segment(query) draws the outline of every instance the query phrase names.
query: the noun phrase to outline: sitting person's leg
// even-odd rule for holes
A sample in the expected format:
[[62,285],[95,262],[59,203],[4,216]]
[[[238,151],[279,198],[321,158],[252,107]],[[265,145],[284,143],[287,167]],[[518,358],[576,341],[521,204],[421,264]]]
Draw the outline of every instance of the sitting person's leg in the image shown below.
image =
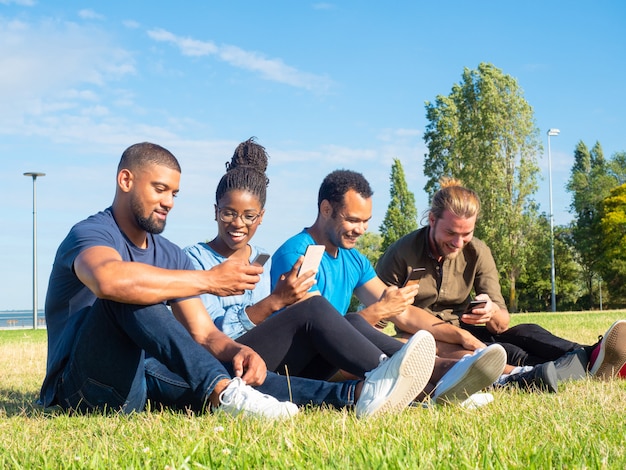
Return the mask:
[[[269,318],[236,340],[254,349],[266,362],[268,370],[315,379],[327,379],[339,369],[345,370],[357,377],[362,378],[366,372],[378,366],[383,352],[357,331],[340,315],[323,296],[315,296],[292,305],[276,315]],[[400,349],[403,344],[396,341],[399,345],[394,352]]]
[[521,365],[534,365],[556,360],[566,354],[582,347],[583,345],[558,337],[539,325],[535,324],[519,324],[508,329],[504,332],[494,336],[495,341],[502,343],[509,343],[519,347],[527,353],[525,360]]
[[163,304],[148,306],[127,305],[98,299],[88,314],[75,339],[75,345],[57,388],[57,398],[62,408],[86,411],[104,408],[126,412],[143,410],[148,394],[144,370],[144,351],[178,373],[190,386],[193,397],[193,406],[198,408],[204,405],[218,382],[231,380],[229,374],[215,358],[190,337],[188,333]]
[[352,326],[383,352],[388,356],[392,356],[402,347],[403,342],[395,338],[390,336],[378,329],[373,327],[359,314],[354,312],[346,314],[345,318]]

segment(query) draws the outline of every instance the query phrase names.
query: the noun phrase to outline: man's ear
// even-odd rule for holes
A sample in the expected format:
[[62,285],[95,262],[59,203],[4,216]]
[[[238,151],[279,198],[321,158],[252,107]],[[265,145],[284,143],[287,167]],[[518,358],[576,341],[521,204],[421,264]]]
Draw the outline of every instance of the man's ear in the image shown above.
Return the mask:
[[327,218],[331,217],[333,212],[333,208],[329,201],[327,200],[323,200],[320,205],[320,214]]
[[428,217],[429,226],[432,228],[434,225],[435,221],[435,217],[433,213],[431,212],[429,212]]
[[131,171],[127,169],[122,169],[118,174],[117,182],[120,189],[124,192],[128,192],[132,189],[133,181],[133,175]]

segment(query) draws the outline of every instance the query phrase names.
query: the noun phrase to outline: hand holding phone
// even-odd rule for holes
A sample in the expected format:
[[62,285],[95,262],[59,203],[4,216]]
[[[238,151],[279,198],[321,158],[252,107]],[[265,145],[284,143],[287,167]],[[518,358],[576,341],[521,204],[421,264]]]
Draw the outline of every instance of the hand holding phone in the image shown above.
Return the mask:
[[425,268],[422,267],[418,268],[413,268],[409,265],[407,268],[407,274],[404,282],[402,287],[409,285],[419,285],[420,280],[424,276],[425,272]]
[[472,300],[466,307],[465,312],[464,310],[463,314],[472,314],[472,311],[476,308],[482,308],[486,305],[487,301],[485,300]]
[[325,249],[325,245],[309,245],[305,252],[304,259],[298,273],[298,277],[299,276],[310,270],[317,270],[322,259]]

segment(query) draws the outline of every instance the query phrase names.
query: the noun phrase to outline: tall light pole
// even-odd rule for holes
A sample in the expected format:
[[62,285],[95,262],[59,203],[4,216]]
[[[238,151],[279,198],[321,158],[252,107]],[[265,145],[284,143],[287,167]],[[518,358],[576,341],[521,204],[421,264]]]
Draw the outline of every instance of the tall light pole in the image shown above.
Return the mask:
[[549,200],[550,222],[550,234],[551,256],[551,311],[556,312],[556,300],[555,277],[555,265],[554,242],[554,221],[553,210],[552,179],[552,169],[551,158],[550,137],[553,136],[558,136],[561,130],[552,128],[547,131],[548,139],[549,180]]
[[38,312],[37,289],[37,237],[36,208],[36,178],[45,176],[45,173],[37,172],[27,172],[23,175],[32,177],[33,185],[33,329],[37,329],[37,316]]

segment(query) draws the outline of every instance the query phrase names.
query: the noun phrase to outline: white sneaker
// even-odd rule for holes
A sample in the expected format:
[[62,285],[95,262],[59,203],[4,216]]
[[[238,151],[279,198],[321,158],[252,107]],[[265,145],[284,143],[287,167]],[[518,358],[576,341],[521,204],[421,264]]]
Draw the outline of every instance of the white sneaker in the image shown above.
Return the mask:
[[494,396],[490,393],[474,393],[465,400],[460,403],[460,407],[471,410],[479,408],[488,404],[494,401]]
[[365,374],[366,378],[356,405],[356,416],[360,418],[372,416],[380,413],[396,411],[405,408],[423,389],[431,377],[435,360],[436,347],[434,337],[428,332],[423,330],[418,332],[397,352],[390,358],[386,359],[376,368]]
[[500,344],[493,344],[487,347],[477,351],[472,355],[466,355],[453,366],[441,379],[436,386],[434,391],[433,400],[439,404],[458,403],[462,402],[475,393],[493,384],[501,375],[506,365],[506,352]]
[[[479,393],[481,392],[473,394],[459,404],[459,406],[466,409],[473,410],[479,408],[488,404],[494,401],[494,396],[490,393]],[[421,401],[414,401],[408,406],[416,407],[420,407],[426,409],[434,408],[438,405],[431,399],[427,400]]]
[[271,419],[281,419],[290,418],[299,412],[298,407],[294,403],[288,402],[281,402],[269,395],[264,394],[245,384],[241,378],[237,377],[232,379],[229,384],[219,395],[220,407],[218,408],[225,412],[234,416],[238,415],[259,417]]
[[594,363],[589,371],[590,375],[600,379],[607,380],[613,377],[618,376],[619,372],[626,362],[626,320],[618,320],[612,324],[596,347],[599,351]]

